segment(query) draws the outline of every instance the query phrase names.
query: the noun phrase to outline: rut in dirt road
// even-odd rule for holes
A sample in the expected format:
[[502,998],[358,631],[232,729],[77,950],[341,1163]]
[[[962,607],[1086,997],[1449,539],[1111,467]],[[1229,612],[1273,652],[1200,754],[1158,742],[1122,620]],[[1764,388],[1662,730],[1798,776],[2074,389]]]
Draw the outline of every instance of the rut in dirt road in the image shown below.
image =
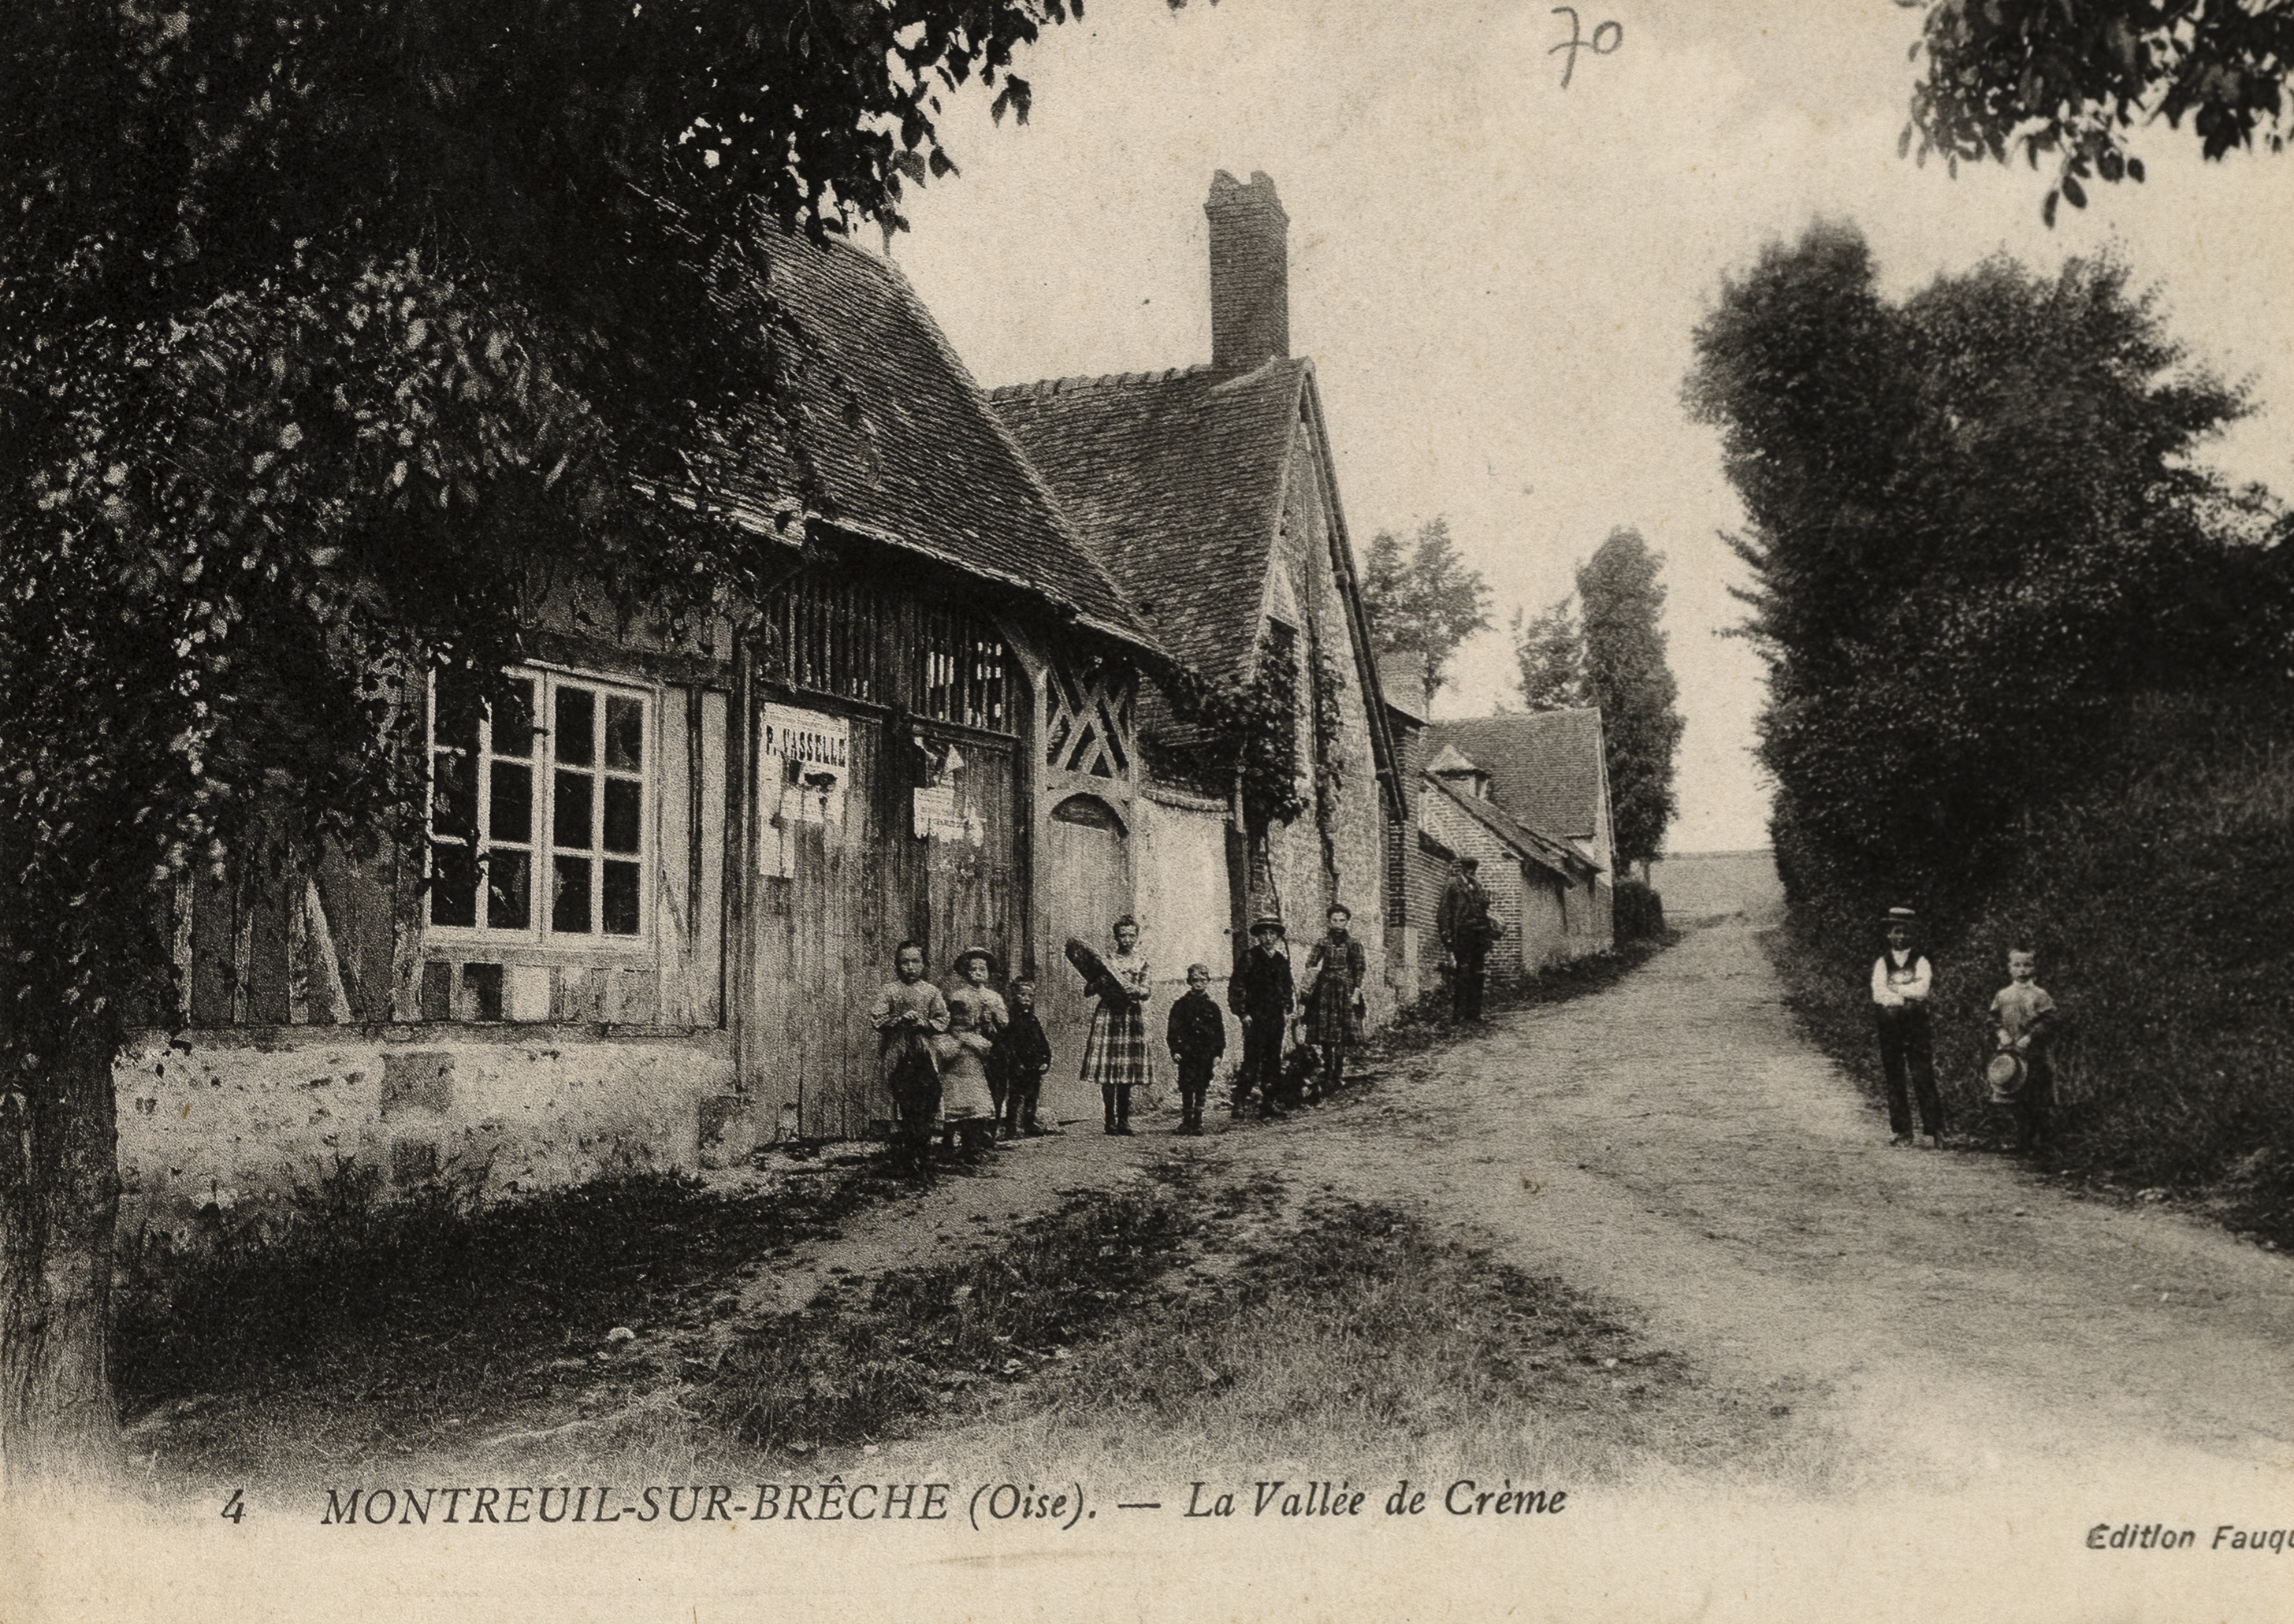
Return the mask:
[[1997,1155],[1889,1147],[1884,1115],[1799,1034],[1751,922],[1741,915],[1698,930],[1613,988],[1571,1003],[1506,1015],[1396,1091],[1418,1129],[1416,1140],[1356,1143],[1350,1173],[1492,1232],[1521,1267],[1558,1274],[1634,1307],[1652,1336],[1699,1360],[1723,1379],[1806,1393],[1806,1420],[1839,1430],[1868,1484],[1948,1486],[1985,1467],[2071,1471],[2178,1459],[2198,1471],[2228,1460],[2284,1472],[2294,1462],[2294,1278],[2283,1258],[2179,1214],[2079,1201]]

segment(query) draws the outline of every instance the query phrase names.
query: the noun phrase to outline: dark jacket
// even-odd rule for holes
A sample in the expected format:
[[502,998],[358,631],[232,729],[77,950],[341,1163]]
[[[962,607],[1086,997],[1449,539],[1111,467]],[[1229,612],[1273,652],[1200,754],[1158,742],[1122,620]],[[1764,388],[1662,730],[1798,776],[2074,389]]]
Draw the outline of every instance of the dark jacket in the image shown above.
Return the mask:
[[1007,1078],[1022,1079],[1040,1076],[1049,1066],[1053,1057],[1048,1037],[1034,1011],[1013,1008],[1009,1011],[1009,1024],[997,1041],[994,1055]]
[[1247,1019],[1280,1024],[1288,1019],[1295,997],[1291,966],[1286,955],[1272,954],[1255,945],[1245,954],[1243,962],[1229,983],[1229,1008]]
[[1437,914],[1437,930],[1444,946],[1457,957],[1475,957],[1486,954],[1499,932],[1490,914],[1490,897],[1476,881],[1461,873],[1452,878],[1441,899]]
[[1173,1002],[1167,1021],[1167,1042],[1175,1059],[1211,1061],[1224,1054],[1226,1041],[1225,1017],[1206,991],[1192,990]]

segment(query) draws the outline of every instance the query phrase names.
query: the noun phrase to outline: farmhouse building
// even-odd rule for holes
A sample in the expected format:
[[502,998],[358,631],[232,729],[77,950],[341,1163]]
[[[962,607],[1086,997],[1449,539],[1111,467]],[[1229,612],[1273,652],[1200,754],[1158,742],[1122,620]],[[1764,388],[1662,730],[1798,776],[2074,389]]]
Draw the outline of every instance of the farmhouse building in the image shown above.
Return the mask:
[[1428,767],[1454,795],[1496,810],[1522,827],[1568,851],[1573,877],[1565,898],[1566,956],[1605,951],[1614,945],[1615,842],[1601,716],[1596,708],[1575,709],[1432,723],[1427,737],[1436,756]]
[[[175,911],[181,1008],[125,1052],[117,1070],[127,1220],[168,1225],[360,1161],[402,1182],[442,1173],[508,1192],[625,1170],[722,1163],[773,1135],[863,1136],[889,1117],[866,1008],[903,938],[922,942],[935,977],[966,946],[988,947],[1001,975],[1043,970],[1047,1020],[1062,1052],[1046,1111],[1069,1108],[1081,1012],[1058,946],[1135,905],[1143,789],[1138,735],[1142,672],[1159,660],[1157,636],[1076,533],[896,268],[850,245],[770,244],[769,288],[818,350],[801,379],[821,522],[800,550],[789,443],[761,404],[696,456],[695,488],[663,498],[717,507],[786,556],[778,589],[679,637],[621,614],[594,583],[546,581],[536,589],[517,706],[468,727],[433,722],[428,743],[439,809],[427,848],[360,863],[341,853],[281,881],[251,864],[185,890]],[[755,280],[727,298],[733,329],[759,330],[767,287]]]
[[[1346,903],[1371,961],[1365,990],[1373,1024],[1389,1016],[1384,899],[1389,820],[1398,813],[1391,745],[1313,361],[1289,352],[1287,215],[1263,173],[1244,184],[1220,172],[1208,199],[1213,353],[1209,363],[1154,372],[1050,380],[994,390],[991,402],[1093,551],[1148,620],[1184,676],[1148,688],[1141,711],[1145,767],[1136,821],[1120,832],[1138,844],[1143,942],[1167,998],[1191,960],[1207,962],[1223,979],[1243,945],[1247,921],[1268,911],[1284,917],[1300,954],[1332,903]],[[1254,686],[1288,708],[1299,809],[1287,820],[1254,818],[1230,747],[1212,738],[1183,702],[1189,686],[1224,692]]]

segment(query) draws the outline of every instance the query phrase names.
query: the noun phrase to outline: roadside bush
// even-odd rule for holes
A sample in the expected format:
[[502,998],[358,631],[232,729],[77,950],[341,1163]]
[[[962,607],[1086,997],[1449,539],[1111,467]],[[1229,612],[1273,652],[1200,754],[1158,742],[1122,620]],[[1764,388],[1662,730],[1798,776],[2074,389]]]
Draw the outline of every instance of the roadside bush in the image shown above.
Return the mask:
[[1620,944],[1664,937],[1666,929],[1662,897],[1645,881],[1627,879],[1614,889],[1614,930],[1615,941]]
[[[1939,1081],[1955,1127],[1997,1143],[2013,1133],[2003,1111],[1989,1105],[1979,1072],[1988,1052],[1989,1001],[2002,984],[2010,944],[2037,951],[2040,981],[2062,1005],[2054,1164],[2067,1172],[2208,1198],[2233,1224],[2294,1239],[2294,1095],[2283,1084],[2294,1046],[2294,1002],[2284,995],[2282,968],[2294,954],[2294,710],[2283,687],[2204,697],[2152,698],[2133,710],[2085,789],[2025,822],[1996,881],[1965,919],[1931,941]],[[1867,972],[1880,944],[1873,916],[1893,898],[1858,898],[1802,886],[1777,958],[1819,1042],[1877,1088]]]

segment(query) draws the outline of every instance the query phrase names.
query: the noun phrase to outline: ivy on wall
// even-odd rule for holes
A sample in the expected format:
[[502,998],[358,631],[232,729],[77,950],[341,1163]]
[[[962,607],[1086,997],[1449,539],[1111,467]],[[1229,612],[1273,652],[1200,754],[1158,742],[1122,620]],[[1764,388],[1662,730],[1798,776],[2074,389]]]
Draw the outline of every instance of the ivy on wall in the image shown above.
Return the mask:
[[1251,677],[1213,683],[1189,672],[1179,673],[1166,690],[1179,720],[1213,732],[1233,750],[1247,826],[1258,837],[1275,825],[1289,825],[1314,803],[1309,788],[1325,807],[1334,804],[1342,786],[1346,762],[1342,741],[1344,677],[1330,658],[1317,646],[1306,662],[1312,704],[1302,749],[1301,664],[1292,646],[1270,635],[1262,637]]

